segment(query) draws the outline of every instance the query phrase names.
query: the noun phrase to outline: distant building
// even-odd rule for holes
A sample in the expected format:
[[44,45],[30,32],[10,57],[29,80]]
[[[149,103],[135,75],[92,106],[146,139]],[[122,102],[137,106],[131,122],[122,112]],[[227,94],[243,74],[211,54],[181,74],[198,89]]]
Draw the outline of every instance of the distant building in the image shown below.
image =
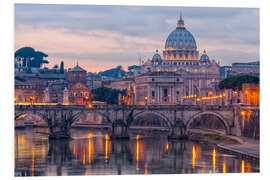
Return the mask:
[[220,67],[220,79],[222,80],[228,78],[231,72],[232,68],[232,66],[224,66]]
[[[179,93],[179,97],[185,97],[184,103],[196,103],[196,97],[200,96],[204,96],[210,91],[215,91],[216,86],[220,80],[220,68],[219,63],[214,60],[211,60],[204,49],[203,53],[200,57],[199,54],[194,36],[189,32],[185,26],[182,16],[180,16],[175,29],[169,34],[165,43],[165,48],[163,52],[163,58],[159,53],[157,49],[153,57],[142,64],[138,66],[131,66],[129,69],[135,77],[143,76],[144,74],[157,72],[157,75],[161,73],[163,78],[167,78],[165,76],[166,72],[170,72],[175,74],[183,79],[182,90],[180,95]],[[176,103],[175,99],[169,103]],[[135,87],[137,83],[135,79]],[[178,86],[177,82],[174,86]],[[168,78],[170,79],[170,75]]]
[[260,62],[258,61],[254,62],[244,63],[232,63],[232,67],[230,75],[232,76],[239,75],[251,75],[259,77],[260,73]]
[[163,105],[180,104],[181,94],[183,94],[183,78],[179,74],[172,72],[148,72],[150,73],[145,73],[139,76],[135,77],[134,90],[134,95],[135,101],[134,101],[136,105],[152,105],[156,104]]
[[67,75],[68,84],[69,102],[75,104],[84,104],[89,103],[90,100],[89,95],[90,92],[88,86],[87,88],[86,79],[86,71],[77,64],[75,67],[68,70],[68,77]]
[[86,84],[89,89],[90,92],[92,92],[92,90],[96,89],[102,86],[102,78],[100,76],[91,74],[87,74],[86,79]]
[[31,82],[23,80],[24,81],[16,80],[15,78],[15,103],[30,103],[39,102],[41,101],[41,97],[40,96],[36,90],[35,84],[34,84]]
[[127,90],[132,82],[134,81],[134,78],[125,78],[121,79],[114,81],[111,82],[111,86],[110,87],[114,89],[123,90],[127,89],[125,90]]
[[56,80],[48,82],[49,97],[49,101],[53,103],[62,103],[63,101],[63,92],[65,88],[66,86],[67,88],[67,81],[63,80]]
[[260,104],[260,89],[259,84],[245,83],[246,84],[242,84],[242,98],[241,102],[244,104],[248,104],[256,106],[259,106]]

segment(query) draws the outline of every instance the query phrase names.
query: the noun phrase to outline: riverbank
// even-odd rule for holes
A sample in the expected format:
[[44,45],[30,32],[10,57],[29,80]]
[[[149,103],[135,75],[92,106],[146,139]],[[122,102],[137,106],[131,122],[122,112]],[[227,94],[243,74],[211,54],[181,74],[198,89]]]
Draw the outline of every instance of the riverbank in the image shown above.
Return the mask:
[[259,144],[259,140],[256,140],[243,137],[230,136],[226,135],[222,132],[214,130],[213,130],[192,129],[191,131],[190,129],[190,134],[189,139],[195,141],[199,143],[204,143],[211,144],[217,147],[218,150],[227,153],[235,155],[239,157],[249,159],[254,161],[259,162],[260,156]]

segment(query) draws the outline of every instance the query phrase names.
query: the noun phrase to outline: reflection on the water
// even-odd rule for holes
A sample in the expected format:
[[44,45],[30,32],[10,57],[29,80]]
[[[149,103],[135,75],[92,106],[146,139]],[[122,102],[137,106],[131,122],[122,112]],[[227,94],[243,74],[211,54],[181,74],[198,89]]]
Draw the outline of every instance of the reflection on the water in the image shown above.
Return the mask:
[[[15,176],[34,176],[57,175],[86,175],[109,174],[168,174],[191,173],[206,173],[257,172],[260,166],[253,162],[220,152],[214,147],[198,144],[188,141],[168,141],[166,135],[150,136],[131,134],[131,139],[126,141],[113,141],[109,139],[109,132],[98,130],[72,130],[74,139],[70,141],[49,141],[43,134],[39,133],[34,129],[29,129],[25,130],[15,130],[15,144]],[[46,130],[38,130],[39,132]]]

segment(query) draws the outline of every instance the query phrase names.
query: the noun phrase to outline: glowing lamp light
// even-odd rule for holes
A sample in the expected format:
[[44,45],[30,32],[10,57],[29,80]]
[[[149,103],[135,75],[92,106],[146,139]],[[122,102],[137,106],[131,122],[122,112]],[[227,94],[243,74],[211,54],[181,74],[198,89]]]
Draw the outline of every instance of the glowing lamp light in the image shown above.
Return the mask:
[[145,100],[148,100],[148,98],[149,97],[145,96]]
[[155,100],[156,99],[152,98],[152,102],[155,102]]
[[93,105],[92,104],[88,104],[88,108],[93,108]]
[[245,116],[246,112],[244,111],[242,111],[240,112],[241,116]]

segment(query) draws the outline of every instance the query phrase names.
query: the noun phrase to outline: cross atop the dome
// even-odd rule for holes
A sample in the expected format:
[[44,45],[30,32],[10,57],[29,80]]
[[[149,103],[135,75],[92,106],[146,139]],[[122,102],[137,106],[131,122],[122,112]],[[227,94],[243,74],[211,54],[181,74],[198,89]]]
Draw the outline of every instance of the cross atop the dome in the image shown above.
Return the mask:
[[206,50],[204,49],[203,53],[206,54]]
[[158,49],[156,49],[156,53],[158,53]]
[[177,23],[177,28],[184,28],[184,21],[182,17],[182,13],[180,10],[180,15],[179,19]]

